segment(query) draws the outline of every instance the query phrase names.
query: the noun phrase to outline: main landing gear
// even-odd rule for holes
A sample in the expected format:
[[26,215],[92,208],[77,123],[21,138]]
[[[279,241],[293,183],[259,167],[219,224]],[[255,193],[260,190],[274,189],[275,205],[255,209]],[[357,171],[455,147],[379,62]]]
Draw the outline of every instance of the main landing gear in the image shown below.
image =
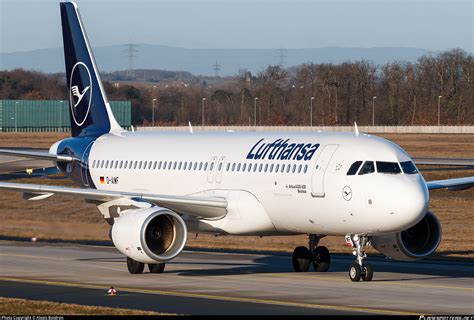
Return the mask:
[[309,243],[308,248],[302,246],[295,248],[292,258],[293,267],[295,272],[307,272],[312,264],[315,271],[320,272],[324,272],[328,271],[330,264],[330,255],[329,251],[326,247],[322,246],[317,246],[320,240],[323,236],[319,236],[311,234],[309,237]]
[[[143,273],[145,264],[132,259],[128,257],[127,258],[127,265],[128,271],[132,274],[139,274]],[[151,274],[152,273],[161,273],[164,271],[165,267],[165,263],[159,263],[157,264],[148,264],[148,268]]]
[[361,280],[366,281],[371,281],[373,277],[373,270],[371,265],[362,261],[367,257],[363,248],[368,244],[369,238],[368,236],[360,236],[357,234],[354,235],[348,236],[346,237],[347,241],[351,243],[354,249],[353,253],[356,257],[356,261],[352,263],[349,272],[350,279],[354,282],[357,282]]

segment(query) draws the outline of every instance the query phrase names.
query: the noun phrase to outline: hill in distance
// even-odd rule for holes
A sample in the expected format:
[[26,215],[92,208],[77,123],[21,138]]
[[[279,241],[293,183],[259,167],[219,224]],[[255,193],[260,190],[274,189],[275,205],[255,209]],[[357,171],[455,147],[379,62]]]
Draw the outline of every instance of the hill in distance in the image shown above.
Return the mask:
[[[240,69],[247,69],[255,74],[268,66],[280,63],[280,51],[276,49],[190,49],[158,45],[141,44],[136,47],[136,57],[133,62],[134,69],[153,69],[186,71],[196,75],[214,75],[213,65],[217,62],[220,66],[219,76],[229,76],[237,74]],[[316,63],[340,63],[348,61],[368,60],[380,65],[393,61],[406,61],[413,62],[423,55],[437,54],[436,52],[417,48],[391,47],[357,48],[325,47],[324,48],[288,49],[284,51],[284,66],[289,67],[311,62]],[[17,68],[42,71],[47,73],[64,72],[63,48],[51,48],[31,51],[6,53],[0,53],[0,70],[11,70]],[[128,69],[129,61],[126,55],[127,45],[113,45],[93,48],[99,69],[104,72],[109,72]]]

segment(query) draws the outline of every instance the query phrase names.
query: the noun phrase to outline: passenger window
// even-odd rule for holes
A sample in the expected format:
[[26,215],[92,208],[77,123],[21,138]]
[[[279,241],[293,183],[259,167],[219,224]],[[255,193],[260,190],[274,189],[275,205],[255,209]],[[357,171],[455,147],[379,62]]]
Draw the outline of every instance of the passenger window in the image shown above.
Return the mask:
[[208,170],[213,171],[214,166],[214,162],[213,161],[210,165],[210,169]]
[[160,170],[162,166],[162,161],[159,161],[158,166],[158,170]]
[[92,166],[92,168],[95,168],[96,160],[94,160]]
[[120,161],[120,165],[119,168],[122,169],[123,167],[123,161],[124,160]]
[[268,168],[268,164],[269,163],[265,164],[265,167],[264,172],[267,172]]
[[277,164],[275,168],[275,173],[278,173],[279,171],[279,166],[281,165]]
[[293,167],[292,173],[295,173],[296,171],[296,166],[298,165],[294,164]]
[[263,166],[263,164],[260,164],[259,168],[259,172],[262,172]]
[[173,170],[176,170],[177,168],[178,163],[179,162],[175,161],[173,163]]
[[252,165],[250,162],[248,165],[248,170],[246,171],[251,172],[252,166]]
[[[168,170],[171,170],[173,163],[174,162],[170,161],[168,163]],[[174,164],[176,165],[176,161]]]
[[219,164],[218,171],[220,172],[222,170],[222,166],[223,166],[222,162],[220,163]]
[[308,165],[305,165],[304,169],[304,173],[307,173],[308,167]]
[[397,174],[401,173],[401,171],[400,167],[397,162],[381,162],[377,161],[376,163],[377,167],[377,171],[378,173]]
[[144,161],[143,165],[143,169],[146,169],[147,167],[147,161]]
[[138,164],[138,161],[134,161],[134,167],[132,168],[136,169]]
[[118,159],[116,162],[115,160],[115,169],[117,169],[119,164],[119,163]]
[[154,171],[157,167],[157,161],[154,161],[153,165],[153,169]]
[[375,168],[374,163],[373,161],[366,161],[363,165],[358,174],[359,175],[363,175],[373,173],[375,172]]
[[347,173],[347,175],[355,175],[360,167],[362,163],[362,161],[357,161],[353,163],[349,169]]
[[248,164],[244,163],[242,167],[242,172],[245,172],[246,170],[246,165]]
[[253,171],[256,172],[257,170],[257,166],[259,166],[255,163],[253,167]]
[[411,161],[407,161],[405,162],[401,162],[400,164],[404,173],[407,174],[414,174],[418,173],[418,171],[415,165]]
[[197,168],[198,163],[196,162],[195,161],[193,170],[195,171]]
[[291,164],[289,164],[288,163],[286,172],[289,173],[291,169]]
[[273,172],[274,164],[271,164],[270,167],[270,172]]
[[239,172],[241,167],[241,165],[239,162],[237,165],[237,172]]
[[281,167],[281,173],[284,173],[285,168],[285,164],[282,164]]
[[301,173],[302,169],[302,165],[300,164],[298,168],[298,173]]
[[109,164],[109,160],[107,160],[106,163],[105,168],[108,168]]

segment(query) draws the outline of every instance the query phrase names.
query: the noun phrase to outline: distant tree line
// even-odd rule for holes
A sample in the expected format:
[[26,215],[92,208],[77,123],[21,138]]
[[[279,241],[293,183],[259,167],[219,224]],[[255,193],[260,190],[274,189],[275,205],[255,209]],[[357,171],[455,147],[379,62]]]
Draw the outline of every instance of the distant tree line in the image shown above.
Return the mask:
[[[461,125],[474,124],[474,60],[473,55],[459,49],[454,49],[435,56],[423,56],[414,63],[396,61],[379,66],[367,61],[359,61],[340,64],[316,64],[310,63],[288,69],[277,66],[270,66],[255,75],[243,69],[234,77],[220,78],[215,81],[200,81],[118,82],[108,75],[104,86],[110,100],[132,100],[132,121],[134,125],[151,125],[153,103],[155,106],[155,125],[186,125],[189,121],[196,125],[202,124],[202,107],[204,106],[204,124],[210,125],[308,125],[350,125],[354,122],[363,125],[418,125],[436,125],[438,120],[438,102],[440,106],[440,123],[447,125]],[[63,74],[48,75],[33,71],[14,70],[9,72],[0,72],[0,90],[2,99],[66,99],[67,91]]]

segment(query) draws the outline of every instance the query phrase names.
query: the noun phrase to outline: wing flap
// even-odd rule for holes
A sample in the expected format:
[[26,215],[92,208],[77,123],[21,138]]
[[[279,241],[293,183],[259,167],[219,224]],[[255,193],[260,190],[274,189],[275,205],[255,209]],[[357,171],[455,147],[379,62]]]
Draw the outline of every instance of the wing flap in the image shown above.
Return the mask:
[[416,165],[431,165],[452,166],[459,166],[474,167],[474,159],[456,158],[426,158],[418,157],[413,159]]
[[439,180],[427,182],[427,186],[429,190],[441,189],[445,188],[449,190],[456,191],[468,189],[472,187],[474,187],[474,177],[465,177],[463,178],[449,179],[443,180]]
[[182,214],[186,214],[207,219],[216,219],[224,217],[227,213],[227,201],[223,198],[213,197],[177,196],[124,192],[110,191],[91,189],[85,189],[56,186],[30,184],[8,183],[0,182],[0,189],[23,192],[25,196],[31,200],[38,200],[43,199],[55,194],[82,198],[86,200],[99,202],[105,202],[121,198],[142,199],[170,209]]

